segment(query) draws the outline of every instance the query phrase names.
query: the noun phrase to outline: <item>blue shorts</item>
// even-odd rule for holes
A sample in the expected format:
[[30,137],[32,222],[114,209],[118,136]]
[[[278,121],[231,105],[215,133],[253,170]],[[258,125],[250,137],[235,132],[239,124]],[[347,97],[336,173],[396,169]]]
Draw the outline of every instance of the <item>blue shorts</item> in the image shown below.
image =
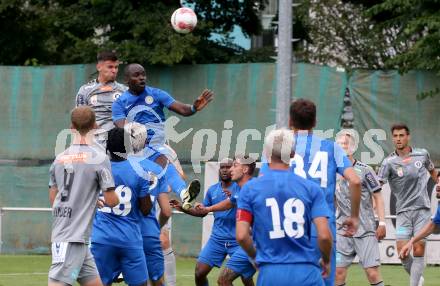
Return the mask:
[[148,270],[149,278],[153,281],[158,281],[163,277],[164,273],[164,258],[160,240],[159,237],[155,237],[151,236],[145,237],[144,235],[143,240],[143,248],[147,266]]
[[320,269],[316,265],[312,264],[302,263],[304,264],[294,264],[264,264],[260,265],[259,269],[259,273],[257,281],[257,286],[288,286],[292,285],[311,286],[325,286]]
[[211,237],[201,251],[198,258],[198,262],[200,262],[210,266],[211,267],[216,267],[220,268],[223,262],[227,255],[232,256],[235,251],[240,247],[235,240],[229,241],[224,241],[216,239]]
[[[331,254],[331,264],[330,275],[326,278],[324,280],[326,286],[334,286],[335,284],[336,270],[336,241],[334,240],[333,242]],[[317,238],[312,236],[311,241],[312,245],[315,245],[316,262],[318,263],[320,258],[321,258],[321,251],[320,251],[318,243]]]
[[125,282],[130,285],[139,285],[148,281],[148,275],[144,252],[142,249],[124,248],[114,246],[95,243],[92,243],[91,250],[93,255],[102,281],[104,285],[108,285],[112,284],[113,280],[117,273],[122,272]]
[[255,274],[256,270],[253,266],[244,250],[240,247],[234,252],[234,253],[231,257],[226,264],[226,267],[230,269],[244,278],[247,279],[251,277]]

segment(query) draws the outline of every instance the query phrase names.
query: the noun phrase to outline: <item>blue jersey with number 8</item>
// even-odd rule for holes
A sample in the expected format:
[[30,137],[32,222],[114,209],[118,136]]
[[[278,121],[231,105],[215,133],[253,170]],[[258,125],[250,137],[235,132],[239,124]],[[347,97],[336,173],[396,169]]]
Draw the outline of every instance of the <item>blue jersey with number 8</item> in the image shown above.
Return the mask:
[[142,174],[138,174],[133,167],[132,162],[127,160],[119,162],[111,162],[112,172],[116,187],[115,191],[119,198],[120,203],[116,206],[112,208],[108,207],[103,207],[97,211],[93,225],[92,236],[92,243],[97,243],[115,246],[125,248],[134,248],[143,249],[142,238],[139,224],[142,216],[138,206],[138,199],[149,195],[150,181],[142,177]]

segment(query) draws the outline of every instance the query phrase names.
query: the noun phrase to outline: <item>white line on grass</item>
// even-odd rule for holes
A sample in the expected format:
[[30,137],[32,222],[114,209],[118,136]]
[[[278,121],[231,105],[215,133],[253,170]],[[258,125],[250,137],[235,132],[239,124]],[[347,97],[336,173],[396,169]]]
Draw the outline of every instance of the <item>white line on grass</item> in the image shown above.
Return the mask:
[[0,276],[14,276],[31,275],[48,275],[48,273],[46,272],[35,272],[31,273],[0,273]]

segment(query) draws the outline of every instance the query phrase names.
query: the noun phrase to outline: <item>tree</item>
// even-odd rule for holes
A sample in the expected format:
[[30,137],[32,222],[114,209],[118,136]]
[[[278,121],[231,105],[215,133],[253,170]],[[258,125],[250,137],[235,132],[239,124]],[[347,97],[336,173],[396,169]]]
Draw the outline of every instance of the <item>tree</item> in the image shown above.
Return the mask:
[[[0,24],[4,30],[0,43],[0,64],[12,65],[35,64],[66,64],[94,62],[97,49],[116,49],[124,61],[154,64],[226,62],[250,58],[255,60],[254,56],[246,57],[248,52],[234,45],[230,35],[235,26],[240,26],[246,35],[250,36],[260,33],[261,25],[258,16],[267,0],[230,0],[226,1],[216,0],[190,0],[186,3],[193,7],[198,16],[198,26],[191,34],[183,35],[174,32],[169,22],[172,12],[180,6],[178,0],[149,1],[135,0],[81,0],[77,1],[61,0],[46,1],[42,0],[3,0],[0,4]],[[273,52],[252,53],[257,56],[256,60],[269,59]],[[221,34],[225,37],[220,41],[212,37],[213,32]]]
[[304,60],[314,63],[338,65],[348,68],[398,69],[403,73],[413,69],[433,70],[440,73],[440,50],[437,46],[440,42],[440,1],[436,0],[330,0],[326,1],[308,0],[304,2],[304,8],[297,10],[303,15],[301,19],[307,31],[307,36],[303,46],[298,51]]

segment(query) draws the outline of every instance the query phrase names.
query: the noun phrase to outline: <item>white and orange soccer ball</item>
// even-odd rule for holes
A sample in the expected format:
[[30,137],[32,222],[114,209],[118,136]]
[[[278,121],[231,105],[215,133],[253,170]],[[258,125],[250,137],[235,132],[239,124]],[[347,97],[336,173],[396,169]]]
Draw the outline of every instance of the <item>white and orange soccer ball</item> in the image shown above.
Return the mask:
[[176,10],[174,12],[171,17],[171,23],[173,27],[176,32],[185,34],[190,32],[194,29],[197,24],[197,17],[193,10],[189,8],[184,7]]

